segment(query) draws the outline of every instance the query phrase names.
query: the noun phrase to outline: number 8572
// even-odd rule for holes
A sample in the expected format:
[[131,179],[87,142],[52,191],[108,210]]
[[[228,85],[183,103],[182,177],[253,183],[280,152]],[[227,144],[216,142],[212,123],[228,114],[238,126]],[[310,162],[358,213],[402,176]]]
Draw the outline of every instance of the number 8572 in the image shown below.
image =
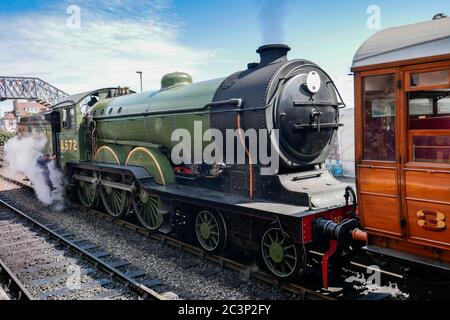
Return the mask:
[[60,147],[61,151],[77,151],[77,141],[75,140],[61,140],[60,143]]

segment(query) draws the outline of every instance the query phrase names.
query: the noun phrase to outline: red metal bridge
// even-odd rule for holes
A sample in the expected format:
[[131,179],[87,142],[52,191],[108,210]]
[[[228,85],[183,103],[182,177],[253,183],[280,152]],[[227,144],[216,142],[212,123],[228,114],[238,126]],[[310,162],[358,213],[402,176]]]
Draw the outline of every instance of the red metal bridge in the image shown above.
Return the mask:
[[0,76],[0,102],[9,99],[23,99],[34,100],[43,105],[48,107],[56,104],[64,98],[68,96],[68,94],[61,90],[44,81],[39,78],[31,77],[4,77]]

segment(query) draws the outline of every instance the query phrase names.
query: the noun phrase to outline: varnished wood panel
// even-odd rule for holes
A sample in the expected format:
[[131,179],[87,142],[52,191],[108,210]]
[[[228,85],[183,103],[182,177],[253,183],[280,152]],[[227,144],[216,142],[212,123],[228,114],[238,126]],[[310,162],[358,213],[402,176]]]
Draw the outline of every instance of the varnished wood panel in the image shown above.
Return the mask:
[[433,201],[439,201],[450,202],[450,173],[432,173],[425,171],[406,171],[406,194],[407,198],[414,198],[425,199]]
[[400,235],[401,232],[398,205],[398,199],[365,194],[361,194],[360,197],[361,212],[364,217],[364,228],[374,229],[380,231],[385,231]]
[[367,192],[381,194],[386,195],[397,196],[397,171],[394,169],[387,169],[373,168],[359,167],[359,188],[361,192]]
[[426,242],[431,241],[430,245],[434,242],[442,244],[450,247],[450,226],[445,228],[441,230],[428,230],[424,228],[419,225],[419,219],[417,213],[422,210],[426,210],[430,211],[439,212],[445,215],[445,223],[447,226],[450,222],[450,205],[446,205],[434,203],[408,200],[407,203],[408,217],[408,221],[410,238]]
[[[450,262],[450,252],[446,246],[442,246],[438,245],[433,246],[427,245],[422,242],[411,239],[409,241],[396,239],[387,239],[383,236],[369,236],[369,244],[371,244],[383,247],[386,246],[389,248],[422,256],[430,258],[441,261]],[[435,247],[438,248],[440,249],[435,249]]]

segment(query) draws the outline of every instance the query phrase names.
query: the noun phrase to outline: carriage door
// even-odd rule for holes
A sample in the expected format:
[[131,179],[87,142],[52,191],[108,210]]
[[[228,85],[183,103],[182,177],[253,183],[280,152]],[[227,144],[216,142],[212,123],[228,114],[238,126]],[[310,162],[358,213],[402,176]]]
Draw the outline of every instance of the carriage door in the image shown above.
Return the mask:
[[408,237],[412,240],[428,244],[432,242],[436,245],[450,246],[450,231],[448,227],[450,223],[450,61],[437,67],[432,65],[411,68],[405,72],[405,112],[407,119],[406,142],[404,174],[406,190],[405,195],[405,204],[408,222]]
[[356,147],[358,178],[358,188],[360,207],[362,212],[364,227],[372,231],[386,234],[401,236],[403,223],[400,209],[401,201],[399,184],[400,170],[398,123],[399,78],[397,68],[374,72],[367,72],[356,75],[356,100],[357,106],[355,113],[358,137],[356,139],[357,143]]

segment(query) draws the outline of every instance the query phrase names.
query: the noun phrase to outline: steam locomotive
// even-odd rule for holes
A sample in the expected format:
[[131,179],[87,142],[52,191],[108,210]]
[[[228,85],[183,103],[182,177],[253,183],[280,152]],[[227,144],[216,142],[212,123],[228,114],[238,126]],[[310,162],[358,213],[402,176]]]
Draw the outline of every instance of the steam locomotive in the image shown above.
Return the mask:
[[[246,69],[223,78],[194,83],[187,73],[175,72],[162,77],[161,90],[134,94],[125,94],[112,88],[101,89],[69,97],[52,108],[46,115],[52,129],[52,146],[58,165],[69,178],[69,194],[76,194],[82,205],[92,208],[101,205],[112,216],[118,218],[127,214],[134,214],[142,225],[149,230],[174,234],[188,241],[193,240],[206,251],[219,254],[229,245],[259,252],[266,268],[277,277],[284,279],[298,276],[312,265],[311,251],[324,252],[321,261],[324,285],[327,286],[328,264],[331,257],[349,254],[355,241],[365,240],[365,233],[358,229],[359,221],[356,211],[356,198],[352,187],[335,179],[323,165],[339,128],[339,110],[344,104],[330,76],[315,63],[305,60],[288,60],[289,47],[285,45],[267,45],[259,48],[260,63],[249,63]],[[215,159],[220,152],[224,161],[187,161],[188,156],[212,147]],[[172,137],[177,129],[189,134],[178,162],[174,160],[174,150],[181,145]],[[223,146],[216,137],[229,135],[231,129],[234,144]],[[264,163],[257,157],[264,150],[276,165]],[[197,141],[194,136],[204,137],[209,134],[208,141]],[[256,137],[257,147],[252,153],[252,138]],[[244,161],[238,161],[239,149]],[[249,130],[256,130],[256,135],[249,134]]]
[[[194,83],[188,74],[177,72],[162,77],[161,90],[136,94],[120,88],[106,88],[71,96],[53,107],[46,115],[47,123],[23,123],[23,131],[41,132],[52,139],[47,151],[56,153],[58,166],[63,169],[70,182],[68,189],[86,207],[102,206],[111,216],[134,215],[146,229],[173,234],[187,241],[194,241],[206,251],[219,254],[231,245],[258,252],[265,267],[280,279],[295,277],[321,266],[323,286],[327,288],[329,262],[349,261],[349,256],[363,243],[370,260],[402,276],[404,283],[415,283],[412,293],[417,296],[446,296],[450,271],[450,232],[448,228],[450,156],[449,148],[450,124],[450,18],[438,14],[433,21],[384,30],[367,40],[356,53],[352,70],[355,74],[356,181],[358,188],[358,211],[353,187],[336,180],[323,165],[339,128],[339,110],[344,104],[332,80],[323,69],[308,60],[287,60],[288,46],[270,45],[259,47],[260,63],[248,63],[247,69],[224,78]],[[215,137],[227,135],[231,130],[235,144],[227,145]],[[187,133],[182,145],[174,137],[175,132]],[[206,161],[201,155],[212,151],[214,161]],[[271,160],[270,164],[260,160],[261,149]],[[201,161],[186,161],[199,152]],[[194,137],[199,135],[208,139],[198,142]],[[240,151],[244,158],[243,162],[236,161]],[[412,40],[410,34],[421,34]],[[256,139],[256,148],[251,142]]]

